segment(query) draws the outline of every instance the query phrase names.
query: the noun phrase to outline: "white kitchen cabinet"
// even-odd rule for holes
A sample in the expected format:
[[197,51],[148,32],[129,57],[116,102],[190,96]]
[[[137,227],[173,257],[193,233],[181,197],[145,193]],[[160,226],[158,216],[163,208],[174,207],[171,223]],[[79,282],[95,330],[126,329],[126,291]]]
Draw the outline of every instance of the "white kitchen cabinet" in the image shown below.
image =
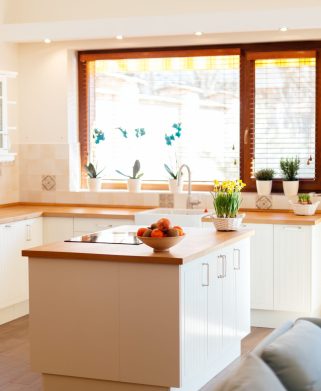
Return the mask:
[[24,220],[0,225],[0,239],[1,243],[0,264],[0,288],[1,292],[0,297],[0,308],[4,308],[28,300],[28,263],[26,259],[22,257],[21,252],[22,250],[42,244],[42,218]]
[[311,261],[312,239],[312,227],[285,225],[274,225],[274,309],[284,311],[309,312],[311,307],[311,298],[310,294],[311,290]]
[[44,244],[67,240],[74,236],[73,221],[73,217],[45,217],[43,222],[44,226],[43,235],[43,240]]
[[250,311],[247,310],[250,308],[250,240],[248,239],[237,243],[233,248],[233,265],[235,281],[236,314],[236,334],[239,338],[243,338],[250,333],[251,329],[250,316]]
[[118,226],[125,225],[129,225],[133,224],[133,220],[125,219],[121,219],[99,218],[86,218],[74,217],[74,230],[73,232],[74,236],[78,236],[103,230]]
[[251,289],[251,309],[273,310],[274,306],[274,246],[274,234],[273,225],[269,224],[245,224],[245,227],[255,230],[255,234],[251,239],[251,281],[250,285]]

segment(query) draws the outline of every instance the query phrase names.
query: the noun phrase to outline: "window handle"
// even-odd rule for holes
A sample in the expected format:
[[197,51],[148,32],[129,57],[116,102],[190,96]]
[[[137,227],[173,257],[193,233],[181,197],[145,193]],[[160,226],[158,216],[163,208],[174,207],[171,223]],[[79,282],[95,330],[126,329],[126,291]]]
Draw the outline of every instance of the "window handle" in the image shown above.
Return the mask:
[[244,132],[244,144],[247,145],[248,143],[249,128],[246,128]]

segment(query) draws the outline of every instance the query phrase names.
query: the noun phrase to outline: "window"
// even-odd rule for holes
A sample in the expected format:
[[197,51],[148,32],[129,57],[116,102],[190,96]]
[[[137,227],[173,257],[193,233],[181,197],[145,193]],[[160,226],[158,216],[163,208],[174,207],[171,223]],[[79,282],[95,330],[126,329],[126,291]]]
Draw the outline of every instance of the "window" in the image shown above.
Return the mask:
[[[305,182],[301,187],[312,189],[317,185],[318,174],[316,170],[316,109],[317,87],[317,64],[316,51],[301,51],[299,52],[261,52],[247,54],[247,68],[249,77],[248,90],[247,126],[245,132],[245,141],[248,147],[244,156],[246,160],[245,180],[254,190],[254,172],[263,168],[274,168],[277,178],[281,179],[282,175],[279,166],[280,158],[299,157],[301,162],[299,173],[299,178]],[[280,185],[276,183],[276,188]]]
[[[212,47],[84,52],[79,52],[79,118],[82,167],[88,160],[98,162],[100,168],[105,167],[104,176],[116,188],[123,178],[116,170],[129,174],[136,159],[140,160],[145,179],[154,188],[167,179],[164,163],[168,164],[175,172],[178,163],[191,165],[192,178],[198,189],[210,190],[213,178],[226,179],[242,178],[247,184],[246,190],[255,191],[254,171],[267,167],[275,169],[277,178],[273,190],[282,191],[279,164],[281,158],[298,156],[302,162],[299,174],[301,191],[321,190],[321,159],[316,152],[321,149],[321,136],[319,128],[321,112],[320,91],[320,63],[319,44],[315,42],[238,45],[234,47]],[[105,141],[97,143],[96,132],[103,132]]]
[[[239,130],[240,126],[239,67],[239,54],[214,54],[208,55],[188,56],[172,56],[144,58],[107,59],[87,61],[87,73],[89,90],[88,110],[88,160],[99,162],[100,167],[106,167],[104,174],[106,179],[116,180],[125,179],[116,170],[129,174],[135,160],[140,159],[145,181],[164,181],[169,177],[164,167],[165,162],[175,171],[180,164],[188,164],[192,169],[193,181],[202,182],[210,182],[214,179],[239,178]],[[103,131],[105,140],[97,143],[95,135],[97,131]]]

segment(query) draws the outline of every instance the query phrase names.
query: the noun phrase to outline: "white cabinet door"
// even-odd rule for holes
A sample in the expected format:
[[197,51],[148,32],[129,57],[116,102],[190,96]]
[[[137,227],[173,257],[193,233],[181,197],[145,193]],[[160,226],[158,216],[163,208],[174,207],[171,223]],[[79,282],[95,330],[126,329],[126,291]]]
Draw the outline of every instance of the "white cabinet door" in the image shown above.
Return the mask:
[[233,247],[233,266],[235,279],[236,317],[236,333],[239,338],[243,338],[250,333],[251,328],[250,321],[250,238],[237,243]]
[[4,250],[1,259],[1,273],[3,280],[3,284],[1,287],[1,308],[15,304],[24,300],[22,296],[23,287],[25,287],[25,281],[27,269],[25,264],[22,262],[21,251],[25,242],[25,222],[23,221],[6,224],[1,226],[3,245]]
[[43,240],[44,244],[52,243],[54,242],[63,241],[71,238],[74,236],[73,229],[73,217],[43,217]]
[[273,225],[267,224],[246,224],[245,226],[254,230],[255,232],[255,236],[251,237],[251,256],[250,254],[251,262],[251,308],[256,309],[269,310],[273,310],[274,306],[273,289],[274,270],[273,261],[274,257],[273,250],[274,243],[273,232]]
[[22,239],[19,250],[18,260],[19,264],[18,278],[20,282],[17,287],[17,291],[19,291],[19,301],[26,301],[29,297],[29,289],[28,266],[28,260],[26,257],[22,257],[21,252],[22,249],[26,249],[42,245],[43,241],[43,231],[42,218],[38,218],[34,219],[26,220],[21,222],[24,231]]
[[234,344],[236,339],[236,301],[235,282],[235,278],[233,264],[233,250],[231,246],[218,253],[223,257],[223,267],[222,290],[222,346],[223,350]]
[[181,267],[181,299],[183,316],[182,331],[183,338],[182,343],[183,367],[183,371],[182,375],[184,379],[194,378],[199,373],[201,373],[207,362],[207,303],[209,279],[209,263],[208,256],[189,263]]
[[302,312],[310,312],[311,300],[310,296],[311,288],[311,259],[312,237],[312,228],[304,226],[274,225],[274,310]]
[[209,261],[209,276],[208,299],[208,354],[209,364],[213,366],[220,355],[222,350],[222,304],[223,306],[222,297],[222,292],[223,266],[224,258],[217,253],[211,253]]

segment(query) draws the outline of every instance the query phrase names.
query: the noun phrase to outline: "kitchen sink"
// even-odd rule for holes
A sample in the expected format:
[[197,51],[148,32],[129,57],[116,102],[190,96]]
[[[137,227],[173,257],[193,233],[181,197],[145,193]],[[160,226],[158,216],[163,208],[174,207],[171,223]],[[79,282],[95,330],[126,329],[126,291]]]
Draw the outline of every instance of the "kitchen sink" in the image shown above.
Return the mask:
[[165,208],[155,208],[143,212],[139,212],[135,214],[135,225],[149,225],[162,217],[169,218],[173,225],[179,225],[187,227],[202,227],[202,217],[209,214],[200,209],[187,209]]

